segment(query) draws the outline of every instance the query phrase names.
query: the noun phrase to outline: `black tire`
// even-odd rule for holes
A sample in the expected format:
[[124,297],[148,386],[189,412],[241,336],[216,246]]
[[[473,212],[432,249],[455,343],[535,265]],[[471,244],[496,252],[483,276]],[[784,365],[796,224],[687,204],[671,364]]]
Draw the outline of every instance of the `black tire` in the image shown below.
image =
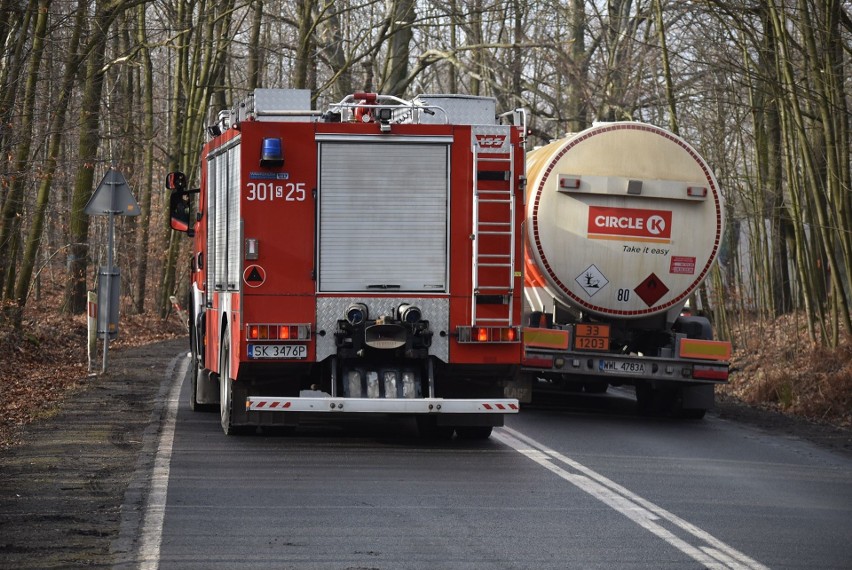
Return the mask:
[[470,440],[485,440],[491,437],[493,429],[491,426],[459,426],[455,428],[457,436],[461,439]]
[[650,415],[654,413],[654,390],[644,385],[637,385],[635,388],[636,404],[636,408],[639,414],[646,415]]
[[436,441],[446,441],[452,439],[455,429],[451,426],[438,425],[436,416],[418,415],[416,420],[418,431],[421,438]]
[[242,435],[251,434],[256,432],[256,426],[236,425],[233,424],[233,419],[235,415],[235,409],[236,401],[234,397],[235,391],[234,381],[229,378],[230,362],[230,342],[226,332],[225,339],[220,349],[220,364],[219,368],[220,372],[219,376],[220,388],[220,416],[223,432],[227,435]]
[[201,406],[197,401],[198,375],[200,371],[198,361],[193,353],[191,357],[193,360],[191,375],[190,402],[190,409],[193,411],[200,411]]
[[250,428],[246,426],[237,426],[233,425],[234,409],[235,404],[234,397],[234,382],[229,378],[230,362],[230,343],[226,330],[225,339],[221,346],[220,351],[219,379],[220,385],[220,414],[221,424],[223,431],[226,435],[236,435],[245,434],[250,432]]
[[644,385],[640,385],[635,387],[637,406],[637,410],[641,415],[656,416],[662,416],[671,415],[675,406],[675,391],[670,389],[654,388]]
[[679,411],[676,415],[676,417],[684,419],[695,420],[700,420],[704,418],[706,414],[707,410],[705,409],[698,408],[694,409],[683,409]]
[[602,394],[607,392],[609,385],[605,382],[587,382],[583,384],[583,388],[586,393],[593,394]]
[[226,331],[225,338],[220,347],[219,363],[220,403],[220,420],[223,431],[227,435],[232,435],[233,431],[231,423],[233,390],[232,382],[229,377],[230,353],[230,342]]

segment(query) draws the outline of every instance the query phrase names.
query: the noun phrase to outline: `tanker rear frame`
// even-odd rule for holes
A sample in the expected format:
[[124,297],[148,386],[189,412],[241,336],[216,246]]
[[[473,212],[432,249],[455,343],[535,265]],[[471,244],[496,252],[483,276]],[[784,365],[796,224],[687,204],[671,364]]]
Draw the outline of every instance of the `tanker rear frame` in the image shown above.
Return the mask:
[[635,388],[638,409],[641,413],[670,415],[690,419],[701,419],[714,404],[716,385],[727,383],[731,343],[712,340],[712,330],[709,320],[702,316],[677,315],[672,324],[666,324],[664,315],[641,322],[607,321],[603,319],[584,319],[567,316],[567,309],[555,308],[552,313],[526,310],[527,326],[523,330],[525,348],[521,376],[528,383],[529,393],[547,393],[583,392],[597,394],[606,392],[609,386],[629,385]]

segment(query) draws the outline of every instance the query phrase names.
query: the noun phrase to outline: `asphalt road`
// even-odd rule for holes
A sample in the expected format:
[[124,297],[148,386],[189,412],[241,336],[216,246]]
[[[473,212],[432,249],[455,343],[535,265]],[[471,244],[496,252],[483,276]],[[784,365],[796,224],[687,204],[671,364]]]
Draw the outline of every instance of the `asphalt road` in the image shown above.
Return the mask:
[[216,414],[190,412],[188,405],[188,381],[180,382],[186,366],[175,366],[176,386],[167,399],[163,427],[145,446],[153,461],[139,463],[134,480],[137,486],[150,484],[144,509],[136,509],[138,496],[126,501],[120,536],[112,543],[120,567],[164,568],[422,569],[709,568],[852,568],[852,458],[782,434],[773,434],[710,414],[704,421],[675,421],[635,416],[629,392],[613,390],[604,396],[550,399],[523,410],[485,442],[425,442],[416,437],[413,422],[402,420],[350,421],[301,427],[294,434],[227,437],[222,434]]

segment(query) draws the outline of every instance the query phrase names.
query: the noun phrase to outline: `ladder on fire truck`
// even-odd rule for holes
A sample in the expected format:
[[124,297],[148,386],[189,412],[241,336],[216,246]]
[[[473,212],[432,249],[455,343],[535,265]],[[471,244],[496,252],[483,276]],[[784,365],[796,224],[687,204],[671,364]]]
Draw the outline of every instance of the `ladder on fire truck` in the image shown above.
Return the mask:
[[473,149],[473,225],[474,231],[472,265],[473,293],[472,304],[472,326],[513,326],[513,288],[516,262],[515,257],[515,186],[513,173],[514,157],[514,145],[508,144],[508,152],[492,153],[482,152],[475,143]]

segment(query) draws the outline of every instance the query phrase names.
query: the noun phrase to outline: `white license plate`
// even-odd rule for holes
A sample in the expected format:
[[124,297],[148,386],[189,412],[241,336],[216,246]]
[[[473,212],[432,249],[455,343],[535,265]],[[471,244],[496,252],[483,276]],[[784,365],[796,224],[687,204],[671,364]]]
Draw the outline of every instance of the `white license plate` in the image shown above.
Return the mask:
[[307,345],[288,344],[276,345],[270,345],[248,344],[248,357],[251,359],[302,359],[307,358]]
[[638,375],[645,374],[646,370],[645,363],[639,362],[625,362],[604,360],[600,362],[600,370],[605,373],[620,374],[634,374]]

